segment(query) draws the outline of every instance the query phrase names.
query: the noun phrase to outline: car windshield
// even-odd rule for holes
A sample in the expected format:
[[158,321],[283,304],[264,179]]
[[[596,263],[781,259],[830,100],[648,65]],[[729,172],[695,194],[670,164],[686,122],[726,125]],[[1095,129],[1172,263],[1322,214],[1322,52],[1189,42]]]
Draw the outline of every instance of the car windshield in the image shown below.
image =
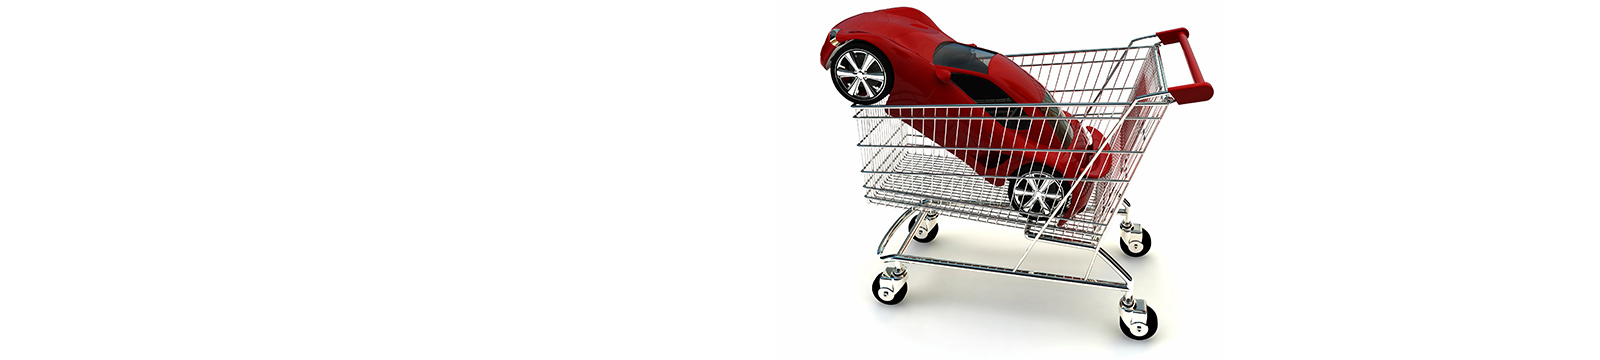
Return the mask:
[[957,43],[950,42],[940,45],[933,54],[932,61],[935,65],[950,67],[987,74],[990,61],[996,54],[988,51]]

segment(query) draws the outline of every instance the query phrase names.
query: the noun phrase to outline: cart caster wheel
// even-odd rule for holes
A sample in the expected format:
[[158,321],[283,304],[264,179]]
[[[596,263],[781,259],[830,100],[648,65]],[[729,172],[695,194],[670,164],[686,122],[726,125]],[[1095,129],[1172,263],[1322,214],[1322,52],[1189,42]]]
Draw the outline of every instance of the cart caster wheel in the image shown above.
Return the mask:
[[917,237],[914,235],[918,221],[922,221],[920,219],[911,221],[907,230],[913,233],[913,239],[921,243],[928,243],[934,240],[937,235],[939,228],[939,224],[935,224],[933,228],[930,229],[926,237]]
[[903,301],[908,291],[909,284],[903,284],[898,292],[892,292],[888,289],[881,286],[879,278],[875,276],[872,286],[872,290],[875,298],[881,303],[888,305],[895,305]]
[[1119,241],[1122,251],[1126,254],[1132,257],[1141,257],[1149,252],[1151,245],[1151,238],[1150,233],[1146,228],[1142,233],[1142,239],[1131,246],[1126,241]]
[[1158,319],[1156,311],[1151,307],[1146,307],[1147,321],[1145,324],[1136,324],[1131,328],[1119,319],[1118,322],[1123,334],[1128,337],[1134,340],[1144,340],[1148,339],[1154,335],[1158,328]]

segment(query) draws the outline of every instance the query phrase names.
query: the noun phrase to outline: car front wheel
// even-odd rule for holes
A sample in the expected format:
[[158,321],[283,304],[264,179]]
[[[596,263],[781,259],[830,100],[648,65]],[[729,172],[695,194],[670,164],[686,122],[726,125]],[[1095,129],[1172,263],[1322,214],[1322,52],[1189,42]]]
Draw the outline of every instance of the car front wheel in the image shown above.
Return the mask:
[[869,44],[857,40],[838,50],[830,61],[832,65],[830,70],[833,83],[840,94],[853,103],[860,105],[877,103],[886,97],[892,88],[893,82],[893,74],[891,65],[881,51]]

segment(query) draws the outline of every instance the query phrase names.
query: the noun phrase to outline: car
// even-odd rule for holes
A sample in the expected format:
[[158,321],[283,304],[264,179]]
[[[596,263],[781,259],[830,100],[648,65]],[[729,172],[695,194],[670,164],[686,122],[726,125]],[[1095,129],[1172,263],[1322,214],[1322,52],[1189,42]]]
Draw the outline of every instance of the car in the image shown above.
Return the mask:
[[[920,105],[1056,103],[1045,87],[1029,73],[1000,53],[950,38],[923,12],[905,6],[854,15],[831,28],[820,52],[821,62],[840,95],[853,104]],[[1047,209],[1057,208],[1059,199],[1066,197],[1071,204],[1055,217],[1069,216],[1086,210],[1093,182],[1071,187],[1076,177],[1100,178],[1109,171],[1111,161],[1096,161],[1088,170],[1092,157],[1087,154],[1039,151],[1014,151],[1008,149],[1058,149],[1093,150],[1106,139],[1098,130],[1071,119],[1039,119],[1071,117],[1056,107],[972,107],[944,110],[940,116],[996,119],[992,121],[962,121],[917,119],[917,110],[889,108],[888,115],[899,118],[943,148],[1007,149],[996,150],[946,149],[991,184],[1005,188],[1013,210],[1035,222],[1051,215]]]

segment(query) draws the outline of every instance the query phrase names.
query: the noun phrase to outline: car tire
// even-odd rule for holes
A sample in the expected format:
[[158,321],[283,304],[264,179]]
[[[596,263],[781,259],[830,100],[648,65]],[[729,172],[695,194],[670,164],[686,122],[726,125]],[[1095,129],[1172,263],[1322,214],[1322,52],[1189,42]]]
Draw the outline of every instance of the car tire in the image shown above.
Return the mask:
[[[1007,196],[1012,207],[1022,216],[1031,221],[1039,221],[1046,220],[1045,214],[1051,209],[1058,207],[1063,200],[1071,204],[1071,196],[1067,191],[1067,185],[1071,181],[1061,180],[1062,176],[1054,170],[1041,164],[1030,164],[1023,167],[1016,172],[1016,176],[1050,178],[1050,180],[1030,181],[1023,179],[1008,179]],[[1059,198],[1052,200],[1050,196],[1040,197],[1035,196],[1042,190],[1043,194],[1059,196]],[[1059,212],[1056,217],[1061,218]]]
[[863,41],[854,41],[838,49],[829,60],[829,75],[837,91],[848,100],[857,105],[869,105],[883,100],[892,89],[894,82],[893,66],[881,51],[872,45]]

